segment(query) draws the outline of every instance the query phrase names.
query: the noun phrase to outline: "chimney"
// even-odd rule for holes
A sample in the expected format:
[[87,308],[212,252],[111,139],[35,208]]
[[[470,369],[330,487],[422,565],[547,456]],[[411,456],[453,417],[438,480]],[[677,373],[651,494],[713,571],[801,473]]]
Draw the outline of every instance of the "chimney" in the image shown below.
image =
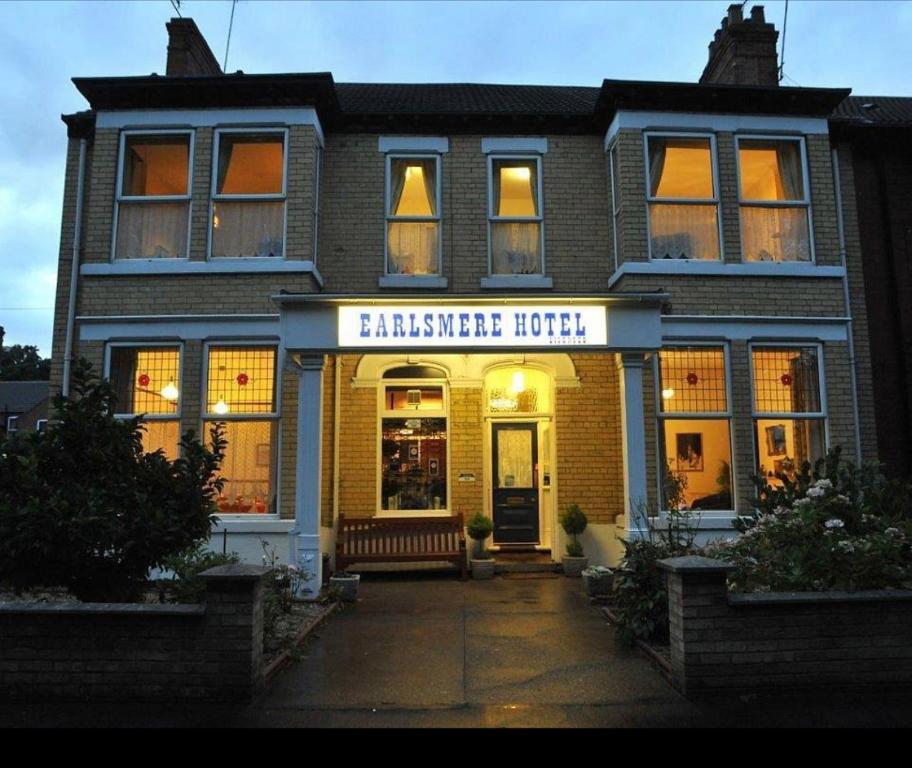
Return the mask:
[[772,24],[765,21],[763,6],[752,6],[749,19],[743,19],[743,5],[731,4],[709,47],[709,60],[699,80],[700,84],[709,83],[772,86],[778,86],[778,57],[776,47],[779,33]]
[[172,18],[166,25],[169,37],[167,55],[166,76],[173,77],[219,75],[223,74],[221,67],[194,21],[190,18]]

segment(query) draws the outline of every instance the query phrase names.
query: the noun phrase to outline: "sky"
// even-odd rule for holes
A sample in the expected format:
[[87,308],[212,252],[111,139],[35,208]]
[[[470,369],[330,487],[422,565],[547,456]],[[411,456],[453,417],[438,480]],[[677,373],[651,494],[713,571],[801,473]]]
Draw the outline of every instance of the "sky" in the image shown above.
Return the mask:
[[[730,0],[693,2],[439,2],[274,2],[242,0],[236,4],[227,70],[251,73],[331,71],[337,82],[483,82],[598,86],[604,78],[697,81],[707,60],[707,46]],[[88,107],[69,79],[75,76],[126,76],[165,72],[167,37],[165,22],[176,14],[170,0],[104,2],[0,2],[0,282],[0,325],[6,330],[5,344],[33,344],[49,357],[58,258],[66,134],[60,115]],[[912,96],[912,2],[790,0],[785,40],[785,85],[853,88],[855,94]],[[231,0],[180,0],[181,15],[194,18],[220,62],[225,60]],[[782,33],[785,0],[765,1],[766,16]]]

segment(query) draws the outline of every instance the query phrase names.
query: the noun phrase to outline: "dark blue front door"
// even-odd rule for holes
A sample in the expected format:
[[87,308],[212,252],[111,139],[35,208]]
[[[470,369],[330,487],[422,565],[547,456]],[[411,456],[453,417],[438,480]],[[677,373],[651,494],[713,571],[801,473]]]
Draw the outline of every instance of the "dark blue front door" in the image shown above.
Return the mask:
[[494,526],[493,539],[495,544],[535,544],[539,542],[539,499],[538,476],[537,423],[494,423],[492,428],[493,480],[493,518]]

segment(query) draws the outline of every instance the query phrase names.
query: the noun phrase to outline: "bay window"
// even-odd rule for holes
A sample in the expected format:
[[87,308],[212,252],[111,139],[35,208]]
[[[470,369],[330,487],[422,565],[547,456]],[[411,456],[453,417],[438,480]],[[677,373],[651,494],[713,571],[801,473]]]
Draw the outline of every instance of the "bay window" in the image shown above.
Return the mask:
[[819,347],[815,345],[789,347],[754,345],[751,350],[754,430],[758,472],[772,484],[780,484],[782,475],[793,479],[801,469],[804,462],[813,463],[826,455],[826,419],[821,382],[821,356]]
[[169,460],[177,459],[179,452],[181,389],[180,346],[154,345],[137,346],[113,344],[108,347],[108,377],[114,389],[116,399],[115,416],[119,418],[141,417],[143,451],[150,452],[161,450]]
[[386,156],[387,175],[386,236],[386,274],[435,275],[440,274],[440,211],[439,156]]
[[489,156],[489,221],[490,271],[492,275],[540,275],[544,274],[543,255],[543,239],[541,193],[541,157],[507,157]]
[[684,259],[717,260],[721,257],[719,226],[719,201],[714,162],[714,136],[646,134],[647,171],[647,196],[649,217],[649,246],[651,259]]
[[210,251],[212,257],[267,257],[280,258],[284,255],[286,197],[286,151],[287,133],[284,129],[252,131],[248,130],[223,129],[216,132],[216,167],[213,174]]
[[812,257],[809,196],[803,140],[796,138],[737,137],[742,250],[744,261],[809,261]]
[[123,132],[120,139],[120,164],[117,184],[114,258],[121,259],[187,258],[188,254],[188,241],[190,202],[190,173],[193,139],[191,132],[157,131],[146,133]]
[[731,413],[725,348],[720,346],[667,346],[658,353],[659,409],[659,443],[665,470],[661,479],[663,509],[730,510],[734,508],[732,485]]
[[272,346],[235,346],[209,345],[207,353],[207,374],[205,392],[204,427],[208,442],[211,423],[222,425],[227,446],[219,472],[225,483],[217,505],[222,514],[261,514],[276,511],[276,475],[278,428],[278,414],[276,404],[276,348]]

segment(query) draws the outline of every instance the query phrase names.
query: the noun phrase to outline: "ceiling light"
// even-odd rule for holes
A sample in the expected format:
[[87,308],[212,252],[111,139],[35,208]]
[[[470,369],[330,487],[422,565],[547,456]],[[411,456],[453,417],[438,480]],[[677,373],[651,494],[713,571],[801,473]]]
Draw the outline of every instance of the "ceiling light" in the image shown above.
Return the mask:
[[218,400],[213,407],[213,412],[219,415],[224,415],[229,413],[230,409],[228,405],[224,400],[221,395]]
[[171,379],[168,383],[165,387],[163,387],[160,393],[163,398],[172,402],[177,400],[179,396],[179,390]]

